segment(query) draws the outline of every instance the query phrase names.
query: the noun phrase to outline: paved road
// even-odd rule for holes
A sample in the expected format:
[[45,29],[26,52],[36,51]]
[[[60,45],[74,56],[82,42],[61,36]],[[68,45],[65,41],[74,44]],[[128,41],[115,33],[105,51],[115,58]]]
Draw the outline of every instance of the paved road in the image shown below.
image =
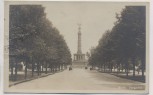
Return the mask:
[[134,81],[120,78],[109,74],[104,73],[100,73],[96,71],[92,71],[83,69],[74,69],[70,71],[66,70],[62,72],[56,73],[56,74],[41,78],[27,82],[23,83],[10,87],[11,92],[12,91],[16,91],[13,89],[15,89],[18,91],[23,91],[21,90],[32,92],[32,91],[43,92],[64,92],[78,91],[83,93],[84,92],[110,92],[107,90],[112,90],[116,91],[125,90],[136,91],[132,89],[139,87],[138,89],[140,89],[144,88],[144,83]]

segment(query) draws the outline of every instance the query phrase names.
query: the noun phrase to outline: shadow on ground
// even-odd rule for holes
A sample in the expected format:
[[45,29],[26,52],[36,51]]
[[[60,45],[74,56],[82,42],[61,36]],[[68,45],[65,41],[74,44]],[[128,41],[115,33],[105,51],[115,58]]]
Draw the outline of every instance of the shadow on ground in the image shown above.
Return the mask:
[[[115,75],[115,76],[123,78],[132,80],[145,83],[145,75],[143,78],[140,74],[138,77],[138,75],[134,77],[130,75],[129,76],[121,75]],[[113,73],[113,75],[114,75],[114,74]]]
[[140,75],[135,75],[133,78],[133,76],[129,71],[129,75],[127,77],[125,72],[106,72],[98,71],[101,73],[107,73],[121,78],[132,80],[140,82],[145,83],[145,76],[143,77]]

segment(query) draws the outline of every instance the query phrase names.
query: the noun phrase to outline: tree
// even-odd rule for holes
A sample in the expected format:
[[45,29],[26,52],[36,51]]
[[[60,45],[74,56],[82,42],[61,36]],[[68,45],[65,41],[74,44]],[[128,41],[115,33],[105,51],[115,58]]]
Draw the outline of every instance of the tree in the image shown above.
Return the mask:
[[114,24],[114,26],[111,31],[106,31],[105,33],[100,40],[98,45],[95,50],[94,54],[92,54],[89,60],[91,62],[96,62],[96,63],[104,65],[104,72],[106,68],[109,68],[111,72],[113,67],[117,67],[117,72],[119,71],[120,73],[120,68],[125,69],[126,73],[127,77],[130,69],[131,69],[131,65],[132,63],[133,76],[135,76],[135,66],[137,65],[139,65],[135,63],[139,60],[137,59],[141,60],[142,74],[143,78],[144,76],[145,64],[145,54],[146,48],[145,44],[146,42],[145,38],[146,32],[146,28],[145,24],[146,20],[145,11],[145,7],[143,6],[127,6],[121,13],[120,15],[117,14],[116,16],[117,20]]
[[[11,5],[10,8],[10,12],[9,35],[9,47],[10,55],[9,53],[10,59],[10,63],[11,69],[15,66],[16,75],[17,77],[17,64],[21,62],[24,62],[25,68],[25,79],[27,76],[27,70],[30,64],[32,67],[32,77],[34,74],[34,68],[37,68],[37,72],[39,76],[43,70],[44,65],[46,68],[46,72],[47,74],[47,69],[48,67],[56,69],[58,65],[59,66],[64,64],[66,65],[71,63],[71,57],[69,49],[64,39],[59,32],[46,17],[46,15],[44,11],[44,7],[40,5]],[[11,70],[12,72],[11,74],[13,75],[13,70]],[[39,68],[43,67],[42,68],[42,69]]]

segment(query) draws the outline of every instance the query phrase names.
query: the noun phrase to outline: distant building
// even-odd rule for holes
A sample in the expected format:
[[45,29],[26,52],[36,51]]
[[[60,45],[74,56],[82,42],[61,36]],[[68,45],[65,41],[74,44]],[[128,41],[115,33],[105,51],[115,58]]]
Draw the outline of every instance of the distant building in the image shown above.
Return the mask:
[[77,53],[74,54],[74,56],[72,66],[76,68],[81,68],[86,66],[87,65],[87,61],[85,57],[85,54],[82,53],[81,46],[81,28],[79,24],[78,33],[78,46]]

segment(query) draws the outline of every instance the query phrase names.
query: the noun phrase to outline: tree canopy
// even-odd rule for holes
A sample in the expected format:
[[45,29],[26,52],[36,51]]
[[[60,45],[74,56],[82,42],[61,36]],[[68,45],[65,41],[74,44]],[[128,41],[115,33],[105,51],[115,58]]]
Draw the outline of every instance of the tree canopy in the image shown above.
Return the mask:
[[23,62],[26,64],[33,64],[38,63],[42,65],[43,67],[44,63],[43,65],[44,62],[48,64],[49,65],[58,65],[58,66],[62,65],[66,65],[71,64],[71,60],[72,62],[70,51],[63,37],[60,33],[57,28],[53,26],[51,22],[46,18],[46,15],[44,11],[46,9],[40,5],[10,5],[9,26],[9,47],[10,65],[11,65],[15,63]]
[[139,59],[140,60],[142,64],[139,64],[142,71],[142,76],[144,76],[145,64],[145,60],[146,42],[146,19],[145,6],[126,6],[122,11],[121,13],[116,15],[117,20],[114,24],[114,26],[111,30],[107,30],[100,40],[99,43],[99,45],[93,50],[96,51],[92,54],[91,55],[89,62],[92,65],[100,67],[105,67],[105,66],[111,70],[113,69],[111,68],[116,68],[120,69],[120,65],[122,65],[122,69],[125,69],[128,76],[128,70],[132,68],[133,72],[133,75],[135,75],[135,66]]

